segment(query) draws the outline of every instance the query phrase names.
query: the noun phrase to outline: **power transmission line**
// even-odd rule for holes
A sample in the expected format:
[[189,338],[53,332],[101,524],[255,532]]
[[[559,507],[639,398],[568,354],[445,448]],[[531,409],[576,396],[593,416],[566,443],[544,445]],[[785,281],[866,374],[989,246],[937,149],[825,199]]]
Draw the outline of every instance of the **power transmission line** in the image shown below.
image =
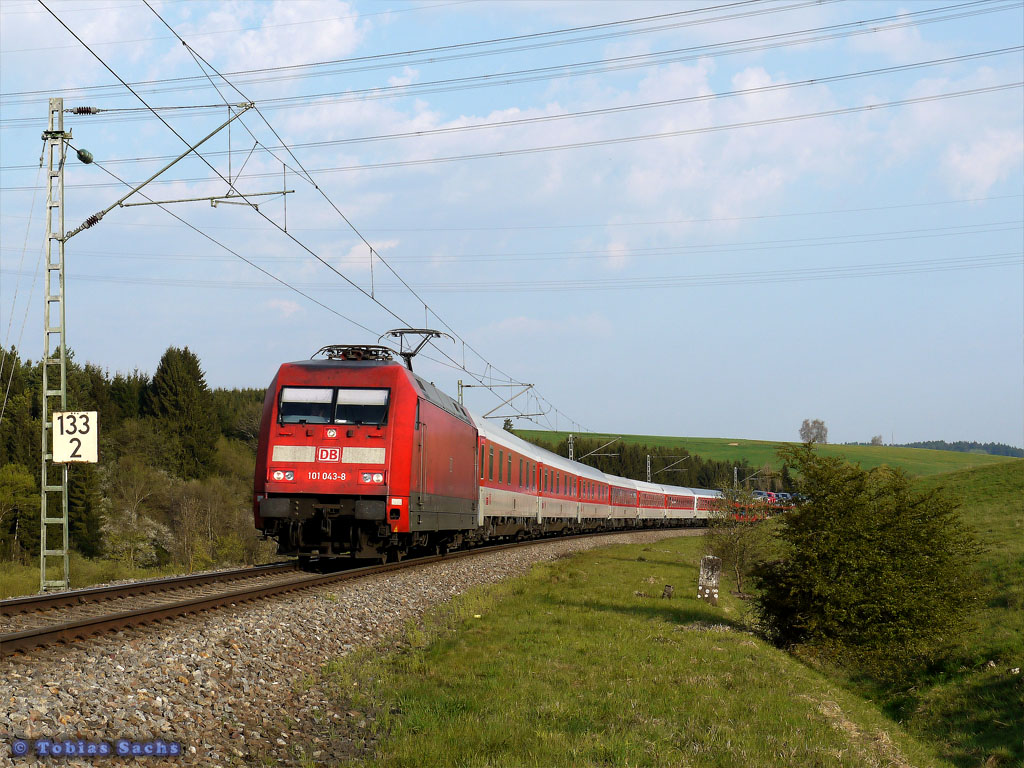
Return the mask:
[[[1015,46],[908,64],[842,74],[825,76],[784,83],[775,83],[765,86],[641,103],[565,113],[404,132],[291,144],[292,149],[347,145],[388,140],[425,137],[494,128],[535,124],[587,117],[592,117],[736,97],[742,97],[778,91],[895,73],[1024,51],[1024,46]],[[153,162],[165,162],[174,156],[149,156],[130,158],[109,158],[105,160],[107,165]],[[25,170],[36,167],[32,165],[0,166],[0,171]],[[205,152],[206,157],[227,155],[231,150]],[[286,148],[282,146],[261,147],[262,151],[271,152]]]
[[[317,168],[307,171],[308,175],[382,169],[412,167],[463,161],[518,156],[681,137],[746,128],[767,126],[857,113],[986,94],[1022,88],[1024,81],[1009,83],[911,98],[809,113],[672,131],[513,149],[419,159],[389,161],[356,165]],[[208,180],[200,177],[157,180],[151,184],[193,183]],[[238,178],[250,179],[279,177],[276,172],[246,174]],[[117,186],[112,184],[78,184],[66,186],[70,188],[96,188]],[[0,191],[30,191],[32,186],[0,186]],[[213,168],[203,156],[197,154],[209,167]]]
[[[937,18],[910,18],[920,15],[1005,0],[974,0],[969,3],[835,25],[665,51],[498,73],[400,85],[376,86],[370,88],[263,99],[260,103],[270,110],[314,103],[326,104],[395,98],[411,95],[420,95],[602,73],[719,56],[751,52],[836,39],[853,35],[871,34],[1021,7],[1020,2],[992,7],[984,7]],[[797,35],[803,35],[830,30],[840,30],[832,34],[795,40],[777,39]],[[29,122],[31,118],[0,119],[0,127],[8,127]],[[148,89],[147,93],[193,90],[195,85],[161,89]],[[96,122],[117,122],[150,118],[128,116],[97,120]],[[868,24],[895,18],[902,21],[886,25],[863,27]],[[724,46],[742,44],[748,46],[733,49],[715,50]],[[346,74],[360,70],[344,70]]]
[[[908,203],[895,202],[876,206],[787,212],[770,214],[756,214],[740,216],[638,221],[623,221],[553,224],[519,224],[461,227],[370,227],[363,230],[377,232],[460,232],[521,231],[654,226],[687,225],[703,223],[754,221],[810,216],[821,216],[939,206],[1017,199],[1022,198],[1024,194],[1013,194]],[[119,222],[105,222],[105,226],[126,228],[143,227],[177,227],[170,224]],[[247,226],[206,225],[207,229],[251,231],[255,228]],[[335,228],[302,227],[292,230],[306,232],[327,231],[334,232]],[[13,214],[0,214],[0,219],[25,219],[26,217]]]
[[[636,17],[595,24],[563,28],[532,33],[377,54],[340,58],[331,60],[229,71],[223,74],[245,84],[273,80],[247,80],[243,76],[263,73],[272,73],[370,62],[389,62],[385,66],[406,65],[454,60],[435,56],[439,52],[462,50],[513,42],[552,37],[628,25],[659,21],[721,9],[759,4],[766,0],[740,0],[735,2],[643,17]],[[136,81],[131,84],[136,87],[202,81],[202,76],[180,76]],[[102,90],[119,89],[118,85],[72,87],[61,91],[65,98]],[[823,4],[821,0],[808,0],[791,6],[746,12],[753,16]],[[8,92],[9,97],[50,94],[45,90]],[[468,56],[495,55],[510,52],[505,47],[483,52],[472,52]],[[594,38],[575,38],[556,42],[561,45],[589,42]],[[422,61],[405,61],[409,56],[430,54],[430,58]],[[703,20],[698,22],[734,20],[734,15]],[[639,30],[626,30],[625,34],[646,33],[650,28]],[[176,34],[153,39],[178,39]],[[979,0],[983,2],[1003,2],[1006,0]],[[512,51],[529,50],[533,48],[517,48]],[[141,41],[133,40],[120,42],[132,43]],[[541,43],[546,47],[552,43]],[[345,70],[349,72],[366,70]],[[740,14],[741,19],[748,14]],[[400,61],[390,62],[393,58]]]
[[[195,32],[196,36],[209,36],[251,31],[260,31],[265,29],[315,24],[338,21],[425,10],[474,2],[479,0],[453,0],[448,2],[392,10],[345,16],[289,22],[273,23],[247,27]],[[173,36],[165,36],[98,42],[93,46],[102,46],[141,43],[172,39]],[[46,46],[15,49],[11,48],[3,50],[2,53],[7,54],[70,49],[78,46],[64,45],[62,46]],[[136,8],[136,3],[119,6],[107,6],[106,9],[123,9]],[[77,11],[97,11],[101,8],[89,9],[62,9],[62,12]],[[30,12],[21,11],[13,13],[25,14]],[[162,0],[165,4],[169,0]]]
[[[502,281],[493,280],[423,283],[423,289],[439,292],[465,292],[468,288],[474,293],[503,292],[528,293],[541,292],[656,290],[776,283],[799,283],[813,281],[857,278],[1024,266],[1024,252],[1012,251],[978,255],[912,260],[885,261],[827,267],[814,267],[734,272],[705,273],[690,275],[671,274],[628,278],[620,276],[587,280],[547,280],[537,279]],[[76,273],[73,278],[87,282],[168,287],[246,290],[263,290],[276,287],[266,283],[187,278],[133,277]],[[322,283],[295,283],[299,288],[316,289],[334,292],[353,290],[343,285],[327,286]],[[381,286],[380,291],[403,291],[402,286]],[[456,368],[476,376],[481,375],[456,364]],[[14,270],[0,270],[0,274],[15,274]]]
[[[770,250],[788,251],[797,248],[815,248],[973,235],[1021,230],[1024,220],[1008,221],[938,227],[772,240],[740,241],[725,243],[690,243],[683,245],[633,248],[611,252],[606,248],[601,249],[491,253],[459,253],[427,256],[391,257],[391,261],[400,261],[404,263],[432,262],[442,259],[447,263],[459,265],[492,262],[521,262],[528,261],[551,262],[634,257],[662,258],[678,256],[715,255]],[[96,251],[76,249],[76,253],[104,259],[122,259],[158,261],[200,261],[207,263],[218,259],[202,253],[181,254]],[[252,259],[258,263],[296,263],[296,258],[291,256],[263,256]],[[0,247],[0,252],[21,250],[16,248]],[[362,263],[351,259],[353,267]]]

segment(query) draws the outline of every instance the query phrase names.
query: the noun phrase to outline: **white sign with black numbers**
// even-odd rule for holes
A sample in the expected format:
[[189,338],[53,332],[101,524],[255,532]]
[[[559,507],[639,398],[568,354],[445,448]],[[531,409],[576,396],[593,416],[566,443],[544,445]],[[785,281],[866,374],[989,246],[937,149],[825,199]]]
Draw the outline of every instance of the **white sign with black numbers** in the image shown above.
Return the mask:
[[78,462],[98,463],[98,425],[97,412],[53,412],[53,462],[58,463]]

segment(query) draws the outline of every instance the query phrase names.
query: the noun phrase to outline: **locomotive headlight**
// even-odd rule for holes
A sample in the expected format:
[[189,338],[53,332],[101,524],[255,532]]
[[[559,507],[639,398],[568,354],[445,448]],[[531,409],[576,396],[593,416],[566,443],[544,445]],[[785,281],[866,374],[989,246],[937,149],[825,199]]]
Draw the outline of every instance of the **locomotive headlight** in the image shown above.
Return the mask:
[[361,475],[361,482],[368,483],[372,481],[372,474],[368,472],[363,472]]
[[294,479],[294,471],[286,471],[284,474],[284,479],[289,481],[293,481]]
[[285,476],[284,472],[280,470],[275,470],[272,475],[273,479],[279,481],[284,480]]
[[383,473],[375,473],[372,477],[373,483],[383,483],[384,477]]
[[326,436],[330,438],[334,438],[337,437],[337,430],[333,428],[330,428],[326,430]]

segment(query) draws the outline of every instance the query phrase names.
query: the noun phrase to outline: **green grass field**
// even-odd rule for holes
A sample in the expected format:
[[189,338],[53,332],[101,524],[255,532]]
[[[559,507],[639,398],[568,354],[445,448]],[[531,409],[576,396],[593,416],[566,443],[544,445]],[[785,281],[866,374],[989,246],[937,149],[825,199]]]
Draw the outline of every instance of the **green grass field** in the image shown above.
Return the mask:
[[[386,656],[367,651],[328,665],[325,673],[334,690],[344,692],[338,706],[372,712],[378,747],[376,755],[349,764],[376,766],[671,766],[758,767],[899,765],[904,766],[946,765],[933,749],[908,734],[869,703],[748,633],[743,623],[744,604],[728,595],[717,608],[695,598],[696,572],[703,545],[700,538],[690,537],[599,550],[537,566],[525,577],[460,596],[408,633],[409,649]],[[659,597],[665,583],[676,586],[672,600]]]
[[[885,464],[902,468],[911,475],[922,476],[952,472],[973,467],[993,466],[1021,460],[1008,457],[922,449],[874,446],[819,445],[818,449],[822,455],[843,457],[867,469]],[[745,460],[756,467],[768,464],[776,468],[781,466],[777,454],[778,448],[788,443],[721,438],[674,437],[645,435],[622,435],[621,439],[627,443],[669,447],[673,449],[683,448],[706,459],[733,461]],[[531,441],[540,440],[549,448],[568,438],[568,433],[536,430],[515,430],[516,435]],[[617,436],[613,434],[586,433],[577,436],[607,441]]]
[[[382,656],[369,650],[326,665],[324,674],[342,707],[370,713],[376,752],[348,764],[371,766],[564,766],[589,765],[784,766],[1024,766],[1024,676],[1011,671],[1024,663],[1024,459],[919,479],[919,488],[947,487],[963,499],[963,512],[986,547],[980,561],[990,596],[971,634],[950,652],[947,661],[902,690],[884,689],[831,668],[814,669],[747,632],[746,605],[724,590],[723,603],[715,609],[692,596],[702,544],[699,538],[670,539],[656,544],[603,549],[536,567],[527,577],[465,594],[430,614],[423,625],[408,627],[403,649]],[[677,589],[672,601],[659,598],[664,583]]]

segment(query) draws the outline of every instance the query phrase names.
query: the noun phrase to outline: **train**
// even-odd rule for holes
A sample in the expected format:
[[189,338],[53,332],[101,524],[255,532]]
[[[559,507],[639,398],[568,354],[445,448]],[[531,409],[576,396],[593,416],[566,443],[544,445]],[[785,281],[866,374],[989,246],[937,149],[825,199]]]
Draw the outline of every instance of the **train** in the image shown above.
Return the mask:
[[720,491],[656,484],[610,475],[527,442],[468,411],[462,404],[413,371],[411,357],[381,345],[347,345],[326,346],[311,359],[281,364],[264,398],[254,478],[254,522],[265,538],[277,539],[279,554],[295,557],[303,564],[342,559],[385,562],[420,553],[436,553],[493,542],[598,531],[703,525],[715,513],[722,495]]

